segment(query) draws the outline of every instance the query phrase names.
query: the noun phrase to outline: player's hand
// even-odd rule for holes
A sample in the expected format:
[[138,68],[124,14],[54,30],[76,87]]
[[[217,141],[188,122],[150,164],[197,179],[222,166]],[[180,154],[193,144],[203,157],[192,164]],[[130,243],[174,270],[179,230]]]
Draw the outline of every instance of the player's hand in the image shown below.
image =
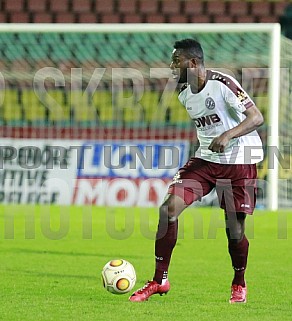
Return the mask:
[[223,153],[225,149],[228,144],[230,139],[226,133],[224,133],[219,136],[214,138],[208,148],[208,149],[212,151],[212,152]]

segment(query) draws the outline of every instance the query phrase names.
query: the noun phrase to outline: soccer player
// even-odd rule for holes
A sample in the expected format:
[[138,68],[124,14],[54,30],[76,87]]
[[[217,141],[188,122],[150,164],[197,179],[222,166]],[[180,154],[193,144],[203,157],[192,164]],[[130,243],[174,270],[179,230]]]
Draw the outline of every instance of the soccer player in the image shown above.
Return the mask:
[[194,156],[178,171],[170,185],[164,201],[159,210],[159,221],[155,244],[155,250],[156,266],[153,280],[146,283],[144,287],[133,293],[129,300],[135,302],[145,301],[153,294],[166,294],[170,289],[170,283],[168,279],[168,270],[173,249],[177,241],[178,217],[181,212],[195,201],[199,200],[215,188],[217,193],[220,207],[224,209],[229,252],[234,272],[234,277],[231,283],[231,292],[230,303],[246,303],[247,287],[244,276],[247,264],[249,243],[245,235],[245,219],[247,214],[252,214],[255,206],[256,198],[256,180],[257,174],[256,163],[262,160],[263,153],[261,140],[256,130],[263,122],[263,116],[249,96],[234,78],[220,72],[206,69],[204,65],[204,57],[202,47],[195,39],[184,39],[175,43],[170,67],[174,77],[180,83],[184,83],[178,97],[195,124],[200,145]]

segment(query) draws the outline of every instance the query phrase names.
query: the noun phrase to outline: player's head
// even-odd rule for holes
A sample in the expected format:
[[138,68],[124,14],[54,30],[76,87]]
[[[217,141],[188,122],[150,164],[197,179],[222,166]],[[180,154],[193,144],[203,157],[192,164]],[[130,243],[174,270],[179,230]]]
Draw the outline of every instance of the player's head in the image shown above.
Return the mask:
[[199,42],[193,39],[188,38],[178,41],[176,41],[174,45],[174,49],[172,53],[172,61],[170,67],[173,72],[174,78],[178,78],[178,70],[179,72],[179,83],[187,82],[188,74],[188,68],[197,68],[204,65],[204,55],[203,50]]

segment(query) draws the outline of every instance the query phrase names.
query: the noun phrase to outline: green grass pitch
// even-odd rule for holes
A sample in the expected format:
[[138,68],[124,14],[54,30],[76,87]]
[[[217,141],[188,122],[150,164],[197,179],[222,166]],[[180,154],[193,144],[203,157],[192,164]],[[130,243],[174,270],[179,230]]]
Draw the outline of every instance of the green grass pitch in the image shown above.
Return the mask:
[[114,295],[104,290],[101,280],[101,269],[106,262],[115,258],[123,258],[128,260],[135,266],[137,277],[136,289],[153,276],[154,260],[154,239],[157,222],[157,209],[78,207],[42,206],[13,206],[0,206],[0,320],[11,321],[64,321],[93,320],[158,321],[172,321],[269,320],[280,321],[291,320],[292,312],[292,253],[292,215],[290,211],[279,211],[274,213],[263,210],[257,210],[254,215],[247,218],[247,235],[250,241],[250,253],[246,276],[248,287],[248,303],[244,305],[230,305],[228,301],[230,293],[230,284],[233,274],[227,249],[222,210],[215,208],[190,208],[183,213],[180,219],[179,238],[173,254],[169,275],[172,288],[166,296],[153,296],[147,302],[133,303],[128,301],[128,294]]

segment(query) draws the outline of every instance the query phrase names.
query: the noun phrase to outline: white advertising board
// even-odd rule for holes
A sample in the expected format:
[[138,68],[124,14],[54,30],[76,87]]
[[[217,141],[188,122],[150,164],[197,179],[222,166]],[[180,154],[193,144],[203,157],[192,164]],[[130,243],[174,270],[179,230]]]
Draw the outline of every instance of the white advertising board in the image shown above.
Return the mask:
[[159,205],[165,195],[169,183],[179,168],[186,162],[189,151],[189,144],[185,141],[92,141],[70,140],[17,139],[0,139],[0,203],[7,204],[13,203],[20,204],[55,204],[68,205],[72,204],[81,205],[88,204],[100,206],[139,206],[148,207]]

